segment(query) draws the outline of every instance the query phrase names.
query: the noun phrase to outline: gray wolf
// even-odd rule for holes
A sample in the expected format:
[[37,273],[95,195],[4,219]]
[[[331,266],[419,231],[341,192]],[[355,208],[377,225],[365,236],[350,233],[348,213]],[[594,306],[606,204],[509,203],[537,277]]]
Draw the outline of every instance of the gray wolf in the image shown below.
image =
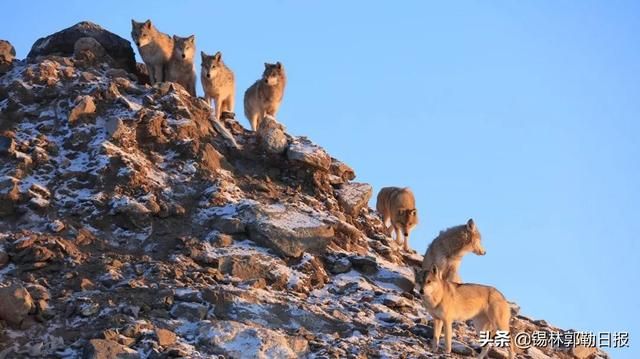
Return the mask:
[[425,254],[422,265],[423,270],[427,270],[435,265],[446,279],[460,284],[461,280],[458,274],[458,270],[462,258],[466,253],[471,252],[478,255],[485,255],[486,252],[481,243],[481,235],[473,219],[469,219],[466,224],[453,227],[440,232],[440,233],[432,242],[429,246]]
[[[427,310],[433,318],[434,324],[433,349],[436,353],[438,349],[441,331],[444,325],[445,347],[446,353],[451,353],[452,329],[453,320],[464,321],[472,319],[477,332],[488,331],[491,337],[495,336],[497,330],[510,332],[511,309],[504,296],[495,288],[483,285],[466,283],[462,284],[456,283],[446,280],[437,266],[433,266],[429,271],[422,270],[416,276],[423,302]],[[510,335],[509,358],[514,358],[513,336]],[[478,358],[485,358],[490,346],[486,344]]]
[[168,64],[168,75],[166,80],[180,84],[188,91],[191,96],[196,96],[196,91],[195,87],[196,77],[194,62],[194,57],[196,48],[194,35],[187,37],[179,37],[174,35],[173,38],[174,43],[173,52]]
[[222,54],[218,51],[215,55],[210,56],[201,51],[202,64],[201,62],[201,81],[206,101],[211,104],[211,100],[214,100],[215,110],[215,119],[219,120],[223,111],[233,113],[234,109],[235,89],[235,81],[233,72],[226,66],[222,60]]
[[279,61],[275,64],[265,63],[265,68],[261,79],[257,81],[245,91],[244,98],[244,112],[251,125],[252,131],[257,131],[262,120],[266,115],[275,116],[281,104],[286,83],[286,77],[283,65]]
[[[377,196],[376,208],[381,217],[388,235],[390,235],[391,231],[395,232],[396,239],[400,245],[404,245],[404,249],[408,251],[408,245],[409,233],[418,223],[417,210],[415,204],[415,198],[412,192],[409,188],[390,187],[383,187],[380,191]],[[389,221],[391,226],[389,228]]]
[[174,43],[171,37],[157,30],[150,20],[143,22],[137,22],[131,19],[132,27],[131,35],[148,70],[150,79],[152,84],[160,82],[166,81],[166,67],[171,57],[173,51]]

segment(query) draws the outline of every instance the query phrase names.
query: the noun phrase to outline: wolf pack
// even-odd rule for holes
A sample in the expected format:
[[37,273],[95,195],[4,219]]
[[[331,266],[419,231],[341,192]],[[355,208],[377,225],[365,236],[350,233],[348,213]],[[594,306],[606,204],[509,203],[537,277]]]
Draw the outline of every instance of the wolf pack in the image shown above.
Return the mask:
[[[477,333],[488,332],[490,337],[496,336],[496,331],[510,333],[511,308],[504,296],[494,287],[463,282],[457,272],[464,255],[471,252],[483,256],[486,252],[481,243],[481,235],[473,219],[469,219],[466,223],[443,230],[429,245],[420,268],[415,270],[415,283],[427,312],[433,317],[433,352],[439,352],[440,337],[444,329],[445,353],[452,353],[452,322],[472,320]],[[179,84],[192,96],[196,96],[196,74],[194,60],[196,51],[195,36],[181,37],[168,35],[159,31],[150,20],[139,22],[132,19],[131,35],[147,68],[151,83],[172,82]],[[382,221],[385,233],[395,239],[405,251],[409,250],[409,234],[419,222],[414,193],[409,188],[395,187],[383,187],[377,195],[376,209]],[[283,98],[286,81],[284,66],[280,62],[264,64],[263,75],[244,92],[244,113],[253,131],[257,131],[262,121],[268,116],[275,117]],[[213,121],[220,121],[223,115],[233,116],[235,101],[235,74],[223,61],[221,51],[210,56],[201,50],[201,71],[200,78],[205,99],[212,107]],[[486,358],[490,347],[485,344],[478,358]],[[509,358],[514,358],[513,337],[510,335]]]

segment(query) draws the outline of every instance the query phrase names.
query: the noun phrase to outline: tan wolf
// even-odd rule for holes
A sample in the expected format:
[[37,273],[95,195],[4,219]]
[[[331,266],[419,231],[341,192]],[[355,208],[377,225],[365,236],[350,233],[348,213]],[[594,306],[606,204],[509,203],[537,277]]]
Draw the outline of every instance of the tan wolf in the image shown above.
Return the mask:
[[194,61],[194,57],[196,48],[194,35],[187,37],[179,37],[174,35],[173,38],[174,43],[173,52],[168,64],[168,73],[166,81],[169,81],[177,83],[181,85],[188,91],[191,96],[196,96],[196,91],[195,87],[196,77]]
[[471,252],[478,255],[485,255],[486,252],[481,243],[481,235],[473,219],[469,219],[466,224],[453,227],[440,232],[440,233],[432,242],[429,246],[425,254],[422,265],[423,270],[427,270],[435,265],[442,274],[445,279],[457,283],[461,282],[458,271],[462,258],[466,253]]
[[138,48],[140,54],[148,70],[150,78],[152,84],[159,82],[166,81],[166,67],[172,55],[174,44],[173,39],[169,36],[157,30],[150,20],[143,22],[137,22],[131,19],[132,27],[131,35]]
[[[505,331],[509,333],[510,340],[509,347],[509,358],[514,358],[514,348],[513,337],[510,332],[511,309],[504,296],[495,288],[483,285],[466,283],[462,284],[450,282],[445,279],[437,266],[433,266],[429,271],[421,270],[416,275],[416,281],[425,306],[427,310],[433,318],[434,335],[432,344],[434,353],[438,350],[441,331],[444,324],[445,347],[446,353],[451,353],[452,331],[452,324],[454,320],[460,321],[473,320],[477,332],[488,331],[491,338],[495,337],[496,331]],[[484,358],[491,347],[487,344],[483,349],[478,358]]]
[[415,204],[415,198],[412,192],[409,188],[390,187],[385,187],[380,190],[377,196],[376,208],[383,221],[387,234],[391,235],[391,231],[395,232],[396,239],[400,245],[403,245],[405,250],[408,250],[409,233],[418,223],[417,210]]
[[211,104],[211,100],[214,100],[215,110],[215,119],[219,120],[222,112],[229,112],[233,113],[234,109],[235,89],[235,81],[233,72],[223,63],[221,52],[217,52],[214,56],[210,56],[201,51],[202,64],[201,62],[201,81],[206,101]]
[[265,63],[265,68],[261,79],[257,81],[245,91],[244,98],[244,112],[251,125],[253,131],[257,131],[264,116],[269,115],[274,117],[279,108],[283,98],[286,81],[286,77],[283,65],[279,61],[275,64]]

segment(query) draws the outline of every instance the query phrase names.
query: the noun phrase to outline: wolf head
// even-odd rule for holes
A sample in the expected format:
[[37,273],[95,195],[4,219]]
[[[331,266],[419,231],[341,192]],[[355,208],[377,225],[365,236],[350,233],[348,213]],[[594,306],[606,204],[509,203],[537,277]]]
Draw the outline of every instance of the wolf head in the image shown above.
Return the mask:
[[275,64],[264,63],[265,68],[262,79],[267,85],[272,86],[278,85],[283,79],[284,75],[284,70],[283,66],[279,61]]
[[195,52],[195,36],[193,35],[186,37],[181,37],[174,35],[173,38],[174,42],[173,55],[176,58],[184,60],[193,60]]
[[154,29],[152,22],[148,20],[144,22],[137,22],[133,19],[131,20],[132,26],[131,36],[134,41],[138,47],[142,47],[146,45],[152,41]]
[[469,219],[466,225],[465,230],[467,234],[466,241],[464,247],[465,250],[470,251],[478,255],[485,255],[486,251],[483,247],[481,241],[481,235],[473,219]]
[[418,223],[417,209],[414,208],[410,209],[399,209],[398,211],[396,223],[400,224],[404,237],[409,237],[409,233]]
[[220,70],[222,66],[222,54],[218,51],[215,55],[211,56],[206,54],[207,53],[201,52],[202,63],[201,61],[202,74],[207,78],[214,78]]
[[416,274],[416,286],[426,305],[432,307],[437,305],[440,301],[443,295],[445,281],[440,270],[434,265],[430,270],[420,269]]

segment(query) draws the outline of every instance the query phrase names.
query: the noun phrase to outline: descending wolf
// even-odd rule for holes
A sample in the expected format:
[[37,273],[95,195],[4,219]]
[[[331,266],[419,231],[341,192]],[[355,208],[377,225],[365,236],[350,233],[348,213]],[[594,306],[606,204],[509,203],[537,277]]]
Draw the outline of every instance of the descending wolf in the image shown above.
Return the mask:
[[[434,320],[433,349],[436,353],[438,349],[441,331],[444,325],[445,347],[446,353],[451,353],[452,331],[452,324],[454,320],[464,321],[472,319],[477,332],[488,331],[493,339],[497,330],[510,332],[511,309],[504,296],[495,288],[483,285],[466,283],[462,284],[456,283],[446,280],[436,265],[426,271],[422,269],[416,276],[416,281],[425,306],[427,310]],[[509,347],[509,358],[514,358],[514,347],[513,336],[510,335],[511,341]],[[485,358],[490,347],[486,344],[478,358]]]
[[458,273],[458,269],[462,258],[467,252],[472,252],[478,255],[485,255],[486,252],[481,243],[481,235],[473,219],[469,219],[466,224],[453,227],[440,232],[440,233],[432,242],[429,246],[424,256],[422,267],[425,271],[435,265],[442,274],[445,279],[460,284],[461,280]]
[[201,81],[206,101],[210,104],[213,99],[215,108],[215,119],[219,120],[223,111],[233,113],[234,109],[235,89],[235,81],[233,72],[226,66],[222,60],[222,54],[218,51],[215,55],[210,56],[201,51],[202,62],[201,67]]
[[166,80],[166,67],[171,57],[173,51],[174,43],[171,37],[157,30],[150,20],[143,22],[137,22],[131,19],[132,27],[131,35],[148,70],[151,83],[161,82]]
[[244,95],[244,112],[251,125],[253,131],[257,131],[262,120],[267,114],[274,117],[279,108],[283,98],[286,81],[286,77],[283,65],[279,61],[275,64],[264,63],[265,69],[261,79],[257,80],[254,84],[247,89]]
[[196,77],[194,62],[195,48],[195,36],[193,35],[186,37],[179,37],[174,35],[173,38],[174,43],[173,52],[168,64],[168,72],[166,81],[169,81],[177,83],[181,85],[188,91],[191,96],[196,96],[196,91],[195,87]]
[[409,188],[390,187],[385,187],[380,190],[377,197],[376,209],[381,217],[388,234],[391,234],[391,231],[395,232],[396,239],[400,245],[403,245],[405,250],[408,250],[408,246],[409,234],[412,228],[416,226],[418,222],[417,210],[415,204],[415,199],[413,193]]

